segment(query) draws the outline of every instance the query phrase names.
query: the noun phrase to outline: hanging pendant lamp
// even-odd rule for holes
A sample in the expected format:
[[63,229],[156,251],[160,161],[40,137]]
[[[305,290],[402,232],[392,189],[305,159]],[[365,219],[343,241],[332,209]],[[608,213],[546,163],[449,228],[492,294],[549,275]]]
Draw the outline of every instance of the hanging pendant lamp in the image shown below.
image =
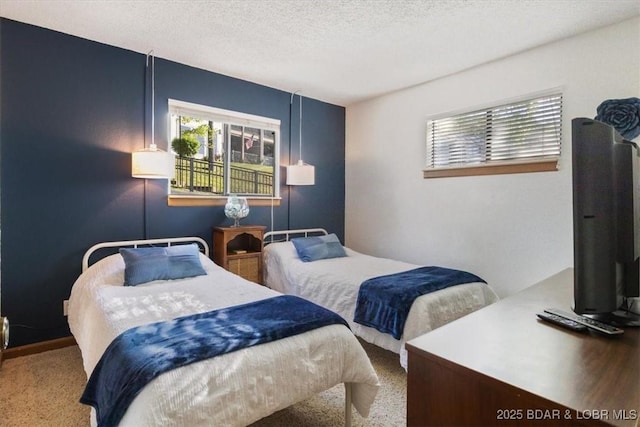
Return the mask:
[[155,72],[155,58],[152,50],[147,54],[146,65],[148,70],[151,58],[151,141],[148,147],[136,151],[132,153],[132,177],[150,179],[169,179],[173,177],[175,157],[170,153],[159,149],[155,143],[154,133],[155,99],[154,100],[155,84],[154,78]]
[[[299,159],[297,163],[286,167],[286,185],[315,185],[315,167],[312,165],[304,163],[302,159],[302,98],[299,94],[300,101],[299,112]],[[291,105],[293,105],[293,98],[295,94],[294,92],[291,96]]]

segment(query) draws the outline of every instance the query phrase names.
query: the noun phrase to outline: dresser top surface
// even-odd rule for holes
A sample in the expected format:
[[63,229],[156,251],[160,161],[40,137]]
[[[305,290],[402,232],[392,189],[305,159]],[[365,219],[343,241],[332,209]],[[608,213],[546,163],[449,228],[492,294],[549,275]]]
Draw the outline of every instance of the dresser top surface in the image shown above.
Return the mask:
[[593,332],[583,333],[575,332],[538,320],[536,314],[552,307],[570,311],[573,298],[573,269],[567,269],[535,285],[408,342],[408,351],[436,361],[453,369],[473,371],[479,375],[508,384],[576,410],[638,410],[640,406],[640,328],[626,328],[623,336],[609,337]]

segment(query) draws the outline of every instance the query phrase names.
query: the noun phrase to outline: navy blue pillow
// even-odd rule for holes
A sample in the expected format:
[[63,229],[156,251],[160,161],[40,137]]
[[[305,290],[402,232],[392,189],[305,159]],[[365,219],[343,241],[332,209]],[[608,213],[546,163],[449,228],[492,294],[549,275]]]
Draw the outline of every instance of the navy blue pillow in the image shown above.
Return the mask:
[[290,240],[294,245],[300,259],[304,262],[309,262],[317,260],[341,257],[345,257],[346,255],[344,249],[336,235],[332,233],[328,235],[299,238],[294,238]]
[[124,286],[133,286],[156,280],[171,280],[206,275],[201,263],[197,244],[162,247],[122,248],[119,251],[125,262]]

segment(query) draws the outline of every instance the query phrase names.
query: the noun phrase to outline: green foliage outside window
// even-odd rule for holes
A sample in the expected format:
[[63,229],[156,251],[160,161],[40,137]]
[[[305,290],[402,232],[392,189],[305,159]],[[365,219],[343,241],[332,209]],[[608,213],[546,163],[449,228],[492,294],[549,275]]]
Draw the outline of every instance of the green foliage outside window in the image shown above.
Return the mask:
[[171,146],[173,150],[177,153],[180,158],[186,158],[194,156],[198,151],[200,147],[200,142],[192,135],[184,135],[180,138],[176,138],[171,142]]

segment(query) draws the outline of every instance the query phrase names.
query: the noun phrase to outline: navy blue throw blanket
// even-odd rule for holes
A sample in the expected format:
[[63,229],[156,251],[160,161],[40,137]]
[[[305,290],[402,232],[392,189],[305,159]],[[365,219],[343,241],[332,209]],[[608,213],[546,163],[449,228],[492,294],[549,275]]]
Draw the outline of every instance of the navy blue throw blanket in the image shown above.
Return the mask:
[[110,344],[93,371],[79,402],[93,406],[96,410],[98,426],[114,426],[118,424],[130,404],[146,384],[166,371],[216,356],[259,344],[273,341],[332,324],[348,325],[344,319],[331,311],[298,297],[285,295],[222,309],[140,326],[125,331]]
[[486,282],[480,278],[468,272],[440,267],[429,266],[398,273],[368,279],[360,285],[354,320],[357,323],[374,328],[381,332],[390,334],[397,339],[401,338],[409,311],[415,299],[422,295],[456,285],[475,282]]

